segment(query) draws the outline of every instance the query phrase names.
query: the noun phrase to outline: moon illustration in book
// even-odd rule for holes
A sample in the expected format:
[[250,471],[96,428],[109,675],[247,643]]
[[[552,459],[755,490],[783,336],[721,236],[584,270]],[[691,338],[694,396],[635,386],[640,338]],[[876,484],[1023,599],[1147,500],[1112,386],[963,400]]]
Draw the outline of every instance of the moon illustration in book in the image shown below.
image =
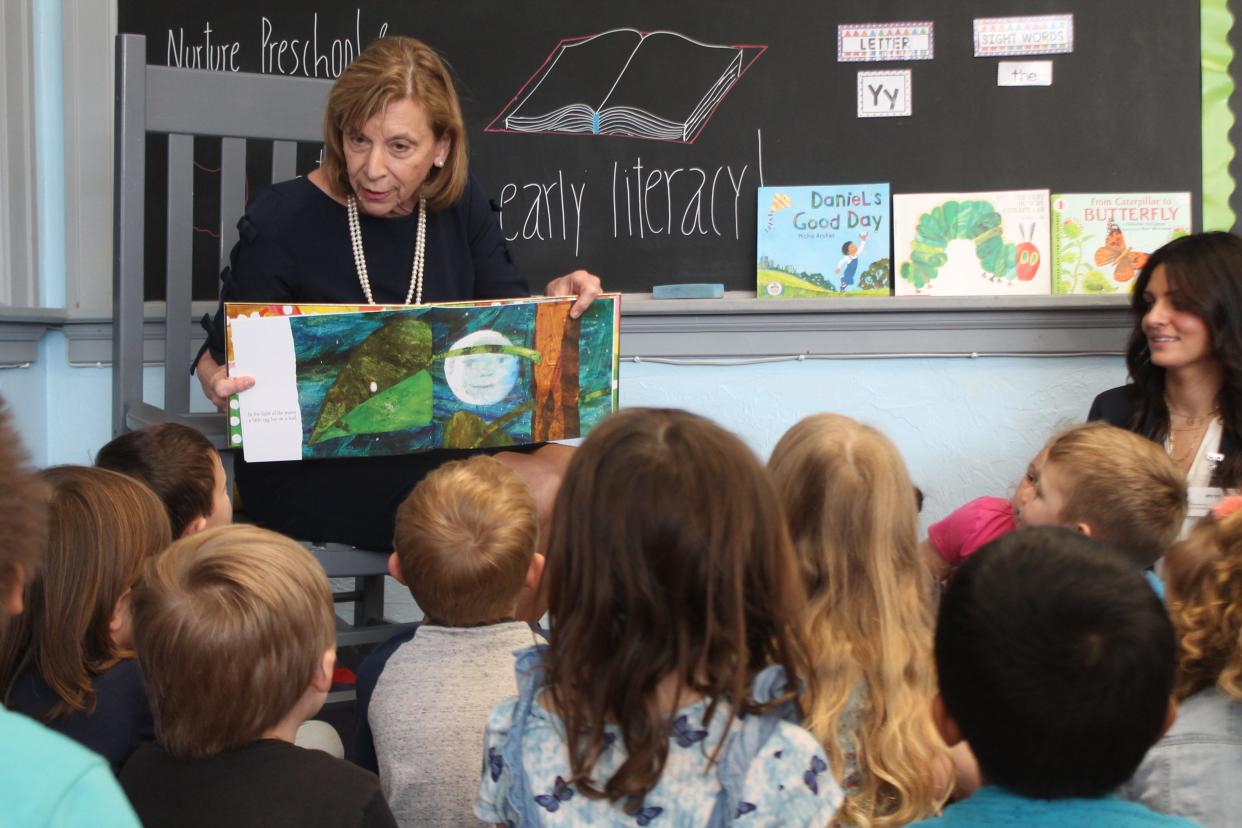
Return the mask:
[[[494,353],[478,353],[445,358],[443,366],[446,380],[454,395],[464,403],[476,405],[491,405],[502,401],[510,392],[518,381],[519,371],[519,360],[516,356]],[[449,350],[455,351],[483,345],[511,346],[509,339],[497,331],[484,329],[472,333],[454,342]]]

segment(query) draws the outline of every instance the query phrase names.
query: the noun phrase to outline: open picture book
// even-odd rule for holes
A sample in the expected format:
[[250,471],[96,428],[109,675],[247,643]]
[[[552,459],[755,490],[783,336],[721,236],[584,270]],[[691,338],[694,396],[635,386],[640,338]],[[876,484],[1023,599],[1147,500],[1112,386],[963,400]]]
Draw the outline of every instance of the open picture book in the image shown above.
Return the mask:
[[241,447],[247,462],[405,454],[440,448],[499,447],[581,437],[618,405],[619,294],[603,294],[576,321],[568,316],[575,297],[545,297],[405,306],[225,303],[227,360],[231,376],[254,376],[254,387],[231,398],[229,406],[229,443]]

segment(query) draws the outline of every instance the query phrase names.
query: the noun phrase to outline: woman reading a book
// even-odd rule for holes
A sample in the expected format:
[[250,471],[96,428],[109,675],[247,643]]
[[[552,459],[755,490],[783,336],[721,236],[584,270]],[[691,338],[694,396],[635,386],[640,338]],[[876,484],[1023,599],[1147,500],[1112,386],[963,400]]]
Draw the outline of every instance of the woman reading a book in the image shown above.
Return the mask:
[[1105,391],[1094,399],[1088,419],[1102,419],[1160,442],[1186,476],[1191,489],[1191,515],[1204,513],[1207,503],[1196,509],[1196,488],[1242,486],[1242,239],[1226,232],[1210,232],[1181,237],[1156,250],[1145,262],[1132,292],[1135,325],[1127,348],[1126,363],[1132,383]]
[[[225,355],[223,302],[395,304],[529,296],[526,277],[513,263],[488,196],[469,173],[464,121],[448,68],[434,51],[413,37],[387,37],[373,42],[343,73],[331,89],[325,114],[325,143],[322,165],[306,177],[278,183],[254,195],[238,225],[240,237],[222,277],[221,304],[194,368],[206,396],[223,411],[231,395],[253,387],[254,378],[228,376]],[[238,457],[237,479],[246,513],[259,523],[298,538],[345,542],[368,549],[391,549],[394,509],[428,470],[469,452],[440,450],[420,455],[247,464]],[[540,498],[550,503],[571,449],[551,443],[525,452],[503,452],[500,457],[518,468]],[[601,291],[599,278],[580,269],[546,284],[547,295],[578,295],[570,314],[577,318]]]

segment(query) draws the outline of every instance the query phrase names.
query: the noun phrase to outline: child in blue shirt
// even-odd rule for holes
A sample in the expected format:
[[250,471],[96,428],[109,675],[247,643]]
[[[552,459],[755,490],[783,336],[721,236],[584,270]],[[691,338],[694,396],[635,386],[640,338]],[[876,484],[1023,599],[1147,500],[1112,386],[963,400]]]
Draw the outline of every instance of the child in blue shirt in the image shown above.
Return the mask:
[[811,734],[783,717],[798,718],[793,690],[812,677],[801,626],[806,600],[778,500],[765,470],[739,439],[701,417],[679,411],[626,409],[600,424],[574,454],[554,507],[545,581],[552,620],[548,645],[520,652],[516,669],[519,695],[496,706],[484,734],[482,781],[473,811],[486,824],[537,825],[716,826],[747,819],[752,823],[822,828],[832,821],[843,796],[822,748]]
[[932,710],[941,734],[950,746],[967,740],[978,761],[984,786],[937,817],[914,824],[933,826],[1090,826],[1097,828],[1194,825],[1185,819],[1158,814],[1136,803],[1122,801],[1112,793],[1131,776],[1149,748],[1173,722],[1173,630],[1162,603],[1124,556],[1070,529],[1037,526],[1010,533],[971,556],[951,580],[940,605],[935,643],[939,688]]

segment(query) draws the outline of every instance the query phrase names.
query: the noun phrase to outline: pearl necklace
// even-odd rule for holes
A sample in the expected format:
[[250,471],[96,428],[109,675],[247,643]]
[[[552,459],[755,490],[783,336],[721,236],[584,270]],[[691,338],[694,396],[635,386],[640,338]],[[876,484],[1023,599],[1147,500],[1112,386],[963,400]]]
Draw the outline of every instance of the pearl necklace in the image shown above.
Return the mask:
[[[417,234],[412,266],[411,279],[404,304],[409,305],[413,297],[415,304],[422,305],[422,296],[425,255],[426,223],[426,200],[420,196],[418,211]],[[352,250],[359,280],[364,295],[368,304],[375,304],[372,293],[363,248],[356,199],[351,193],[346,202]]]

